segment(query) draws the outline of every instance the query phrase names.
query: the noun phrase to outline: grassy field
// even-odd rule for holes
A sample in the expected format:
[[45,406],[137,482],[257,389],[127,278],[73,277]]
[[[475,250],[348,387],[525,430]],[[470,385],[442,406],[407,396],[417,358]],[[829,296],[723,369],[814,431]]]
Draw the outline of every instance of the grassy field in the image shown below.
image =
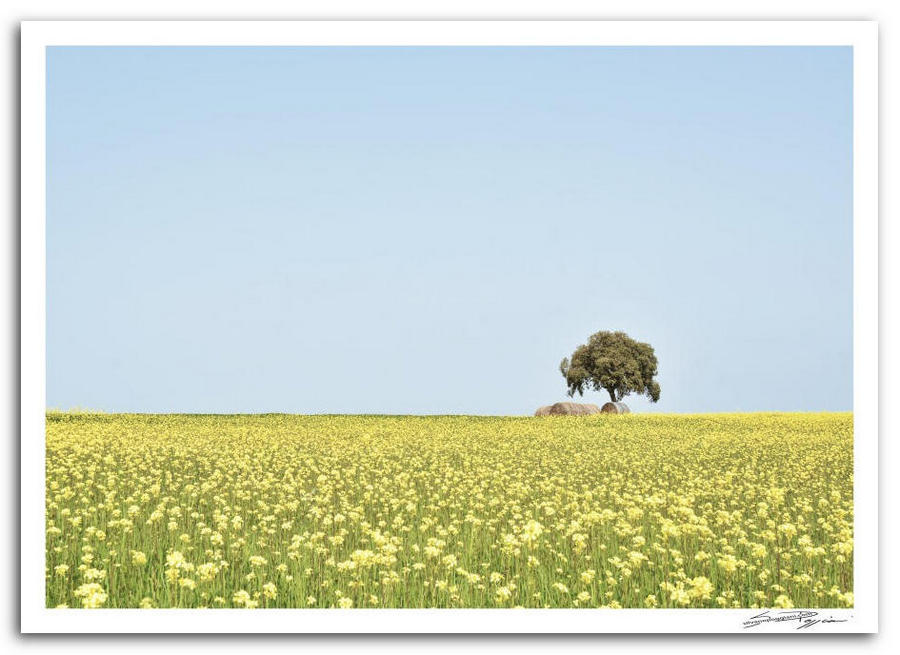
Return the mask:
[[529,418],[246,415],[224,416],[70,414],[47,414],[46,512],[46,602],[49,607],[681,607],[844,607],[853,605],[852,414],[643,415]]

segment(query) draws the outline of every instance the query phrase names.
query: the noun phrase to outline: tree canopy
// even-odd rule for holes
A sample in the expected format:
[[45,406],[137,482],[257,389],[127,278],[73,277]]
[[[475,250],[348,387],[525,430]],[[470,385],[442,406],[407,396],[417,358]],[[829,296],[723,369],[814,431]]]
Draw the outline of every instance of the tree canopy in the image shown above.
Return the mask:
[[574,396],[576,391],[581,396],[586,390],[607,391],[612,402],[620,401],[627,395],[633,393],[645,395],[653,402],[658,402],[660,395],[660,385],[653,379],[657,374],[658,363],[654,350],[649,344],[636,341],[623,332],[600,331],[590,336],[588,342],[577,347],[570,358],[563,358],[559,368],[566,381],[569,396]]

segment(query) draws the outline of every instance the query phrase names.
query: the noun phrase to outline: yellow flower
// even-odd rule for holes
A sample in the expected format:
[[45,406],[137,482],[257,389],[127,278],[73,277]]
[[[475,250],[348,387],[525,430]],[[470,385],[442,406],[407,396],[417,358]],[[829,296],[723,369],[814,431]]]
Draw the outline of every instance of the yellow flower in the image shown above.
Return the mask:
[[525,525],[522,531],[522,540],[527,543],[534,542],[540,537],[544,530],[542,525],[537,521],[533,520],[529,520]]
[[690,594],[693,598],[701,600],[706,600],[710,598],[713,590],[713,584],[705,577],[700,576],[692,579],[691,584]]
[[789,523],[785,523],[778,526],[778,530],[780,534],[783,534],[786,538],[790,539],[794,537],[797,533],[797,529],[793,524]]
[[105,590],[97,583],[87,583],[79,586],[74,593],[75,596],[82,599],[82,604],[84,608],[97,608],[102,606],[106,601],[108,596]]
[[201,581],[207,582],[212,580],[218,572],[218,568],[215,563],[208,562],[202,564],[197,567],[197,573]]
[[685,606],[689,604],[691,600],[691,596],[681,586],[671,591],[670,598],[674,604],[678,605]]
[[738,560],[733,555],[727,554],[717,554],[717,565],[727,573],[734,573],[738,567]]
[[185,566],[186,562],[184,555],[179,551],[169,551],[166,558],[166,567],[176,569],[181,568]]
[[510,599],[512,595],[511,589],[507,586],[502,586],[497,589],[495,594],[497,603],[500,604],[504,603]]

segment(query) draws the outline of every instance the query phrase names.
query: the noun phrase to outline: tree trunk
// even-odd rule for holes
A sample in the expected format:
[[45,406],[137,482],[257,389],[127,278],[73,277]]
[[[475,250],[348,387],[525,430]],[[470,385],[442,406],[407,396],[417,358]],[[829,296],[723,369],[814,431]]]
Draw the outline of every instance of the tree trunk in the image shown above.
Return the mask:
[[610,396],[611,400],[611,402],[615,403],[616,401],[616,399],[615,394],[613,389],[609,389],[607,390]]

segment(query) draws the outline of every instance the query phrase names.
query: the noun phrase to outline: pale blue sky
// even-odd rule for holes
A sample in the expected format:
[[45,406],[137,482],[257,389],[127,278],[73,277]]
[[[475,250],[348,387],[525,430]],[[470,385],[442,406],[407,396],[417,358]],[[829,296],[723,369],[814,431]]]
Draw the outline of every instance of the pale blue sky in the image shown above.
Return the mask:
[[[50,407],[156,412],[442,413],[523,414],[566,396],[558,362],[597,329],[621,329],[657,348],[661,402],[627,399],[637,411],[842,410],[852,409],[852,57],[850,48],[410,48],[114,48],[52,47],[47,58],[47,400]],[[583,400],[603,403],[605,395],[590,393]]]

